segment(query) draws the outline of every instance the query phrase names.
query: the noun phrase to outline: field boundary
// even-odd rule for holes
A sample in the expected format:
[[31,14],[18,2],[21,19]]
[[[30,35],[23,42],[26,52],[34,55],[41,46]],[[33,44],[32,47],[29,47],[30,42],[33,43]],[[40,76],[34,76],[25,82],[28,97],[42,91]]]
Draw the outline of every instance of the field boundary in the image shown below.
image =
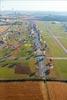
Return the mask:
[[67,80],[61,80],[49,79],[44,80],[46,79],[24,79],[22,80],[0,80],[0,83],[5,82],[5,83],[10,82],[19,82],[30,81],[34,81],[32,82],[38,81],[36,82],[41,81],[47,82],[45,81],[50,82],[60,82],[64,83],[62,82],[67,83]]

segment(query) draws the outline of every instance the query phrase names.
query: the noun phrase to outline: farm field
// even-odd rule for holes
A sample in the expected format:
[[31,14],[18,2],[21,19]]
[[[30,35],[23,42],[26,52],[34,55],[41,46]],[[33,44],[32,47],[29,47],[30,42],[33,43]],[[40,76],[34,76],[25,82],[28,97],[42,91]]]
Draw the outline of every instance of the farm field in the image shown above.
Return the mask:
[[[67,84],[59,82],[49,82],[47,83],[49,92],[50,100],[66,100],[67,98],[67,94],[66,96],[67,90]],[[62,91],[62,92],[61,93],[61,91]]]
[[43,44],[45,40],[46,41],[48,48],[46,51],[46,56],[51,57],[53,58],[53,62],[54,68],[52,72],[51,71],[52,75],[50,75],[52,78],[61,79],[59,80],[63,79],[61,80],[67,79],[67,32],[64,31],[63,23],[59,22],[45,21],[37,21],[36,24],[37,22],[37,27],[38,27],[41,33],[42,40]]
[[[39,82],[35,81],[36,82],[29,81],[25,81],[27,82],[16,82],[12,83],[14,82],[8,83],[10,82],[6,83],[0,83],[0,99],[3,100],[16,100],[14,99],[19,100],[17,99],[22,100],[23,97],[23,100],[31,100],[32,97],[32,100],[48,100],[49,97],[50,99],[51,100],[67,100],[67,94],[66,96],[67,90],[67,84],[66,83],[54,82],[47,82],[48,92],[46,86],[47,85],[43,82]],[[49,96],[48,98],[48,94],[49,92]]]
[[[3,100],[12,100],[10,99],[15,100],[19,100],[17,99],[22,100],[22,99],[25,100],[32,100],[30,99],[35,100],[43,100],[42,91],[41,93],[40,87],[40,83],[34,82],[17,82],[19,83],[16,82],[14,83],[0,83],[0,99]],[[7,92],[5,91],[8,90]],[[9,91],[8,89],[9,87]],[[46,94],[45,97],[46,98]],[[46,99],[46,100],[47,100],[48,99]]]

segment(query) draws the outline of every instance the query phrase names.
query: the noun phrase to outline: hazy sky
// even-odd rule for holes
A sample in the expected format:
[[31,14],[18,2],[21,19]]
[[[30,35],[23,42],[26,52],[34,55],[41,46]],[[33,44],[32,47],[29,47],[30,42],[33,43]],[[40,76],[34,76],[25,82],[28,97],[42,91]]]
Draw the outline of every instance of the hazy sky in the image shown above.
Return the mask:
[[0,0],[0,9],[3,10],[18,10],[31,11],[67,11],[67,0]]

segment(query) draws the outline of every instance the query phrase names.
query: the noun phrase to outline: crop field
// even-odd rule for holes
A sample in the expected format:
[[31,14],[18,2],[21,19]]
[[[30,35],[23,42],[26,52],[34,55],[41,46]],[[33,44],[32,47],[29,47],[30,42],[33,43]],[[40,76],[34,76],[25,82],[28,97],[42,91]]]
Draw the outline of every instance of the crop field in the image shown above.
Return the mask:
[[[35,100],[43,100],[43,96],[40,88],[40,83],[36,82],[17,82],[19,83],[16,82],[14,83],[0,83],[0,99],[3,100],[12,100],[10,99],[15,100],[19,100],[17,99],[22,100],[22,99],[25,100],[32,100],[30,99]],[[45,93],[45,98],[46,98],[46,94]],[[9,87],[9,91],[8,89]],[[6,91],[7,89],[7,93]],[[2,88],[1,89],[1,87],[2,87]],[[47,100],[48,99],[46,99],[46,100]]]
[[[49,92],[50,100],[66,100],[67,98],[66,91],[67,93],[67,84],[59,82],[58,83],[56,82],[48,82],[47,85],[48,83],[48,88]],[[61,93],[61,91],[62,91],[62,92]]]
[[[24,82],[18,82],[4,83],[0,83],[0,99],[3,100],[19,100],[17,99],[22,100],[23,97],[23,100],[31,100],[32,97],[32,100],[49,100],[50,97],[50,100],[67,100],[67,93],[66,95],[67,91],[67,84],[66,83],[62,83],[58,82],[59,83],[55,82],[47,82],[48,90],[47,92],[46,84],[42,82],[35,82],[29,81],[31,82],[28,81]],[[48,94],[49,92],[49,96],[48,98]]]
[[37,21],[36,24],[37,22],[37,26],[40,31],[43,44],[45,40],[46,42],[48,47],[46,51],[46,55],[48,58],[51,57],[53,58],[53,65],[54,67],[52,71],[51,69],[51,73],[50,77],[58,79],[64,79],[62,80],[67,79],[67,31],[65,31],[64,24],[65,26],[65,22],[61,23],[63,22],[59,22],[53,21],[55,22],[49,21]]

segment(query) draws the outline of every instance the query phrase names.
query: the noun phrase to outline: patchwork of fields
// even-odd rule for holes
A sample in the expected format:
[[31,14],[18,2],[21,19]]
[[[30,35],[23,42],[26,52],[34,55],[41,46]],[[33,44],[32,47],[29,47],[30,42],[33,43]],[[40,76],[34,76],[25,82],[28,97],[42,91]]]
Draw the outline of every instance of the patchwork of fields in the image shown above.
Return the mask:
[[[19,22],[17,22],[12,25],[12,24],[7,26],[3,25],[4,26],[0,26],[0,81],[9,80],[13,80],[13,81],[17,80],[21,81],[20,80],[26,79],[26,81],[22,82],[0,82],[0,99],[5,100],[19,100],[32,100],[30,99],[37,100],[67,100],[67,84],[65,83],[53,81],[53,82],[44,80],[46,81],[27,81],[28,78],[29,79],[35,79],[40,78],[35,76],[36,69],[37,67],[37,63],[35,57],[37,56],[36,53],[35,46],[33,43],[33,38],[30,37],[30,26],[29,21],[25,20],[21,20],[21,23]],[[47,47],[44,51],[46,50],[46,57],[45,64],[50,61],[49,60],[51,57],[53,60],[53,68],[50,69],[50,73],[47,76],[48,79],[57,80],[67,80],[67,32],[65,29],[64,25],[66,24],[65,22],[61,23],[62,22],[42,21],[36,21],[36,26],[40,33],[40,41],[42,45],[42,50],[45,46],[45,42]],[[36,39],[35,36],[34,38]],[[19,19],[17,20],[19,21]]]

